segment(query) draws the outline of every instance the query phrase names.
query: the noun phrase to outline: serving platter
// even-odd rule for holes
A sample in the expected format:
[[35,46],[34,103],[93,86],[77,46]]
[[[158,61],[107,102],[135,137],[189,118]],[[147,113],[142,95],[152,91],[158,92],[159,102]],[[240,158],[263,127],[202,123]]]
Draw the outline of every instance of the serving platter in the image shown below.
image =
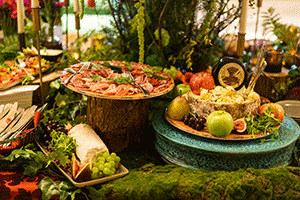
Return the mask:
[[240,133],[240,134],[234,131],[231,132],[228,136],[224,137],[216,137],[214,136],[210,133],[209,132],[206,126],[205,126],[203,130],[199,131],[196,130],[184,124],[184,122],[182,121],[175,120],[169,117],[167,113],[167,110],[165,110],[164,116],[167,121],[172,125],[177,128],[189,134],[205,138],[207,138],[215,140],[234,141],[243,141],[250,140],[263,139],[268,137],[272,134],[268,133],[264,134],[263,132],[255,135],[244,133]]
[[70,67],[70,68],[67,68],[62,71],[60,75],[60,80],[62,80],[61,83],[67,87],[69,89],[73,91],[87,96],[105,99],[120,100],[132,100],[147,99],[156,97],[161,96],[168,93],[169,92],[174,88],[175,84],[173,79],[168,75],[169,77],[170,85],[165,89],[159,92],[150,92],[151,96],[147,96],[142,93],[142,92],[132,95],[107,95],[95,92],[81,90],[76,88],[68,83],[66,85],[63,80],[67,79],[66,78],[67,71],[71,69],[71,70],[75,71],[71,68],[73,67],[75,67],[76,68],[78,64],[76,64],[71,66]]
[[[92,180],[88,181],[80,182],[75,181],[72,177],[71,172],[67,172],[62,169],[57,163],[53,162],[52,162],[59,170],[74,186],[78,187],[82,187],[89,186],[105,182],[110,181],[115,179],[120,178],[128,174],[129,172],[130,171],[121,164],[120,163],[120,167],[117,169],[115,174],[110,176],[105,177]],[[35,141],[44,154],[47,156],[49,155],[49,151],[48,151],[46,146],[42,144],[39,140],[36,139]]]
[[20,83],[24,80],[24,77],[21,77],[20,79],[13,82],[2,87],[0,87],[0,91],[6,90],[14,86],[19,84]]

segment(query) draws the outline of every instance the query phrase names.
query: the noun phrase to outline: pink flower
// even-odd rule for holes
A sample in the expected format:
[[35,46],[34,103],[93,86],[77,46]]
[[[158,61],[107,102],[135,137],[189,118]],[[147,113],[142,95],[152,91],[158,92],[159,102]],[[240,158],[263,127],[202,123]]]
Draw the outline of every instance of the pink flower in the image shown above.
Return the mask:
[[65,2],[61,2],[55,1],[55,8],[61,9],[65,4]]
[[0,0],[0,6],[4,5],[4,0]]

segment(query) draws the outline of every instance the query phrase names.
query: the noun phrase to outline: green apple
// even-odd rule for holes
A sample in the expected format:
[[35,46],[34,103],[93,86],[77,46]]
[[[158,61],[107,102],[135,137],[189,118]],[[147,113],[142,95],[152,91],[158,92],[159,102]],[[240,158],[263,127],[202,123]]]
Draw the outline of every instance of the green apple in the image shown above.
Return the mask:
[[167,108],[167,113],[169,117],[175,120],[179,120],[179,121],[183,120],[184,116],[188,115],[190,110],[188,102],[185,98],[186,97],[179,96],[177,97],[171,101]]
[[181,83],[183,84],[180,84],[176,85],[173,91],[173,98],[177,98],[176,97],[184,94],[190,91],[191,91],[190,85],[189,87],[188,85]]
[[222,110],[218,110],[211,113],[209,115],[206,122],[208,130],[213,136],[220,137],[224,137],[230,134],[233,129],[234,120],[233,119],[231,115],[227,112]]

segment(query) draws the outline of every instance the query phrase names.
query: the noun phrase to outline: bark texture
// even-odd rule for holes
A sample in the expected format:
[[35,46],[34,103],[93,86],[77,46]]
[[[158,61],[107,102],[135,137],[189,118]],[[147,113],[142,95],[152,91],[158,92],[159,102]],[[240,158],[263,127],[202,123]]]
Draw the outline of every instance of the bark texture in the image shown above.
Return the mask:
[[139,143],[142,135],[145,132],[148,125],[149,103],[149,99],[133,100],[116,100],[104,99],[92,97],[88,97],[87,119],[87,123],[92,126],[95,131],[101,138],[107,146],[110,151],[119,152],[128,147],[135,144]]

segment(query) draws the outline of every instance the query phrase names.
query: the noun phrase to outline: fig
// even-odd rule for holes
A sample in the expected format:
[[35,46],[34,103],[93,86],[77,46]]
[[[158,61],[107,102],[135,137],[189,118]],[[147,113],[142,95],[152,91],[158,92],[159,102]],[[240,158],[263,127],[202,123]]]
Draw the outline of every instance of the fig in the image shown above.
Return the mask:
[[239,133],[244,133],[246,131],[247,125],[244,119],[245,118],[241,118],[236,120],[235,119],[233,126],[233,130],[237,131]]

